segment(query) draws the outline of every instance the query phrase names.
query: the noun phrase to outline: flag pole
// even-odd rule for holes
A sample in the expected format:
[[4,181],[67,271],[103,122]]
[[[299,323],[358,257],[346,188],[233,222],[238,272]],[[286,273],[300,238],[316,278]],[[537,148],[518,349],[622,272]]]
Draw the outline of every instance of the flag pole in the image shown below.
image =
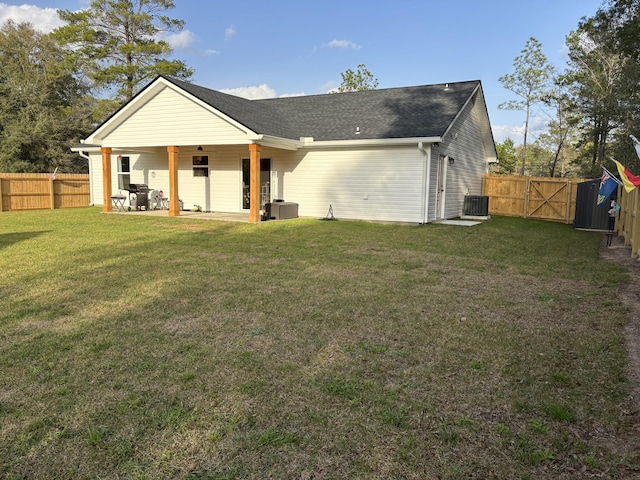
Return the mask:
[[619,184],[617,185],[622,185],[624,184],[607,169],[603,165],[603,170],[615,181]]

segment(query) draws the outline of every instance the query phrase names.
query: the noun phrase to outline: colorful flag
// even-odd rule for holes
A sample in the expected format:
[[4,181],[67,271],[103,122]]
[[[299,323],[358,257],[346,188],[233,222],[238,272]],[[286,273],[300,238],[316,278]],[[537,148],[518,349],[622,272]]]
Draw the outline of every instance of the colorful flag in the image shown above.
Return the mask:
[[616,165],[625,189],[628,193],[632,191],[637,187],[640,186],[640,176],[635,176],[621,164],[617,160],[612,159]]
[[605,204],[606,200],[617,187],[620,182],[605,168],[603,168],[603,173],[601,179],[600,186],[597,199],[597,207],[600,207]]

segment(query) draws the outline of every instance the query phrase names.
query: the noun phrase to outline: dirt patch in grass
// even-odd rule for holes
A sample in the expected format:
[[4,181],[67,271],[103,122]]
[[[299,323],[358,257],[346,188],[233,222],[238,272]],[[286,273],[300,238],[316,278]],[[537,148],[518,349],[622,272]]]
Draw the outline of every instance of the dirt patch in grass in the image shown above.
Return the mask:
[[608,261],[624,266],[629,273],[628,279],[620,284],[619,291],[619,296],[628,311],[628,323],[625,329],[625,342],[628,355],[627,375],[630,385],[630,393],[628,414],[633,420],[635,439],[640,438],[640,259],[631,257],[631,246],[625,245],[622,237],[614,236],[611,240],[611,245],[607,246],[607,237],[604,236],[600,251],[601,256]]

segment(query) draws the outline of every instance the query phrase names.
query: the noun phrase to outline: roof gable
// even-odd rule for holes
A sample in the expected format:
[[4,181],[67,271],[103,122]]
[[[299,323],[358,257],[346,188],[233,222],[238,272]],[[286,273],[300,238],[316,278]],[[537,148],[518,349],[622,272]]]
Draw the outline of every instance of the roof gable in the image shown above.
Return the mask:
[[256,133],[233,118],[216,109],[210,102],[190,93],[173,82],[162,77],[158,77],[106,120],[86,139],[89,144],[118,144],[130,146],[151,146],[169,144],[235,143],[247,143],[257,137]]

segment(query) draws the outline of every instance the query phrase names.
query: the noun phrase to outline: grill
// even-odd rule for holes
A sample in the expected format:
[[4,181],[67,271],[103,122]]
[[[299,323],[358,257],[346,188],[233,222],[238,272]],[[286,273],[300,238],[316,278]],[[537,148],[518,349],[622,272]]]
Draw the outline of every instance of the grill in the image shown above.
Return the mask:
[[145,211],[149,209],[149,205],[148,198],[149,189],[148,185],[144,184],[136,184],[130,183],[127,189],[129,193],[129,201],[130,205],[129,209],[134,208],[137,210],[141,210],[144,206]]

